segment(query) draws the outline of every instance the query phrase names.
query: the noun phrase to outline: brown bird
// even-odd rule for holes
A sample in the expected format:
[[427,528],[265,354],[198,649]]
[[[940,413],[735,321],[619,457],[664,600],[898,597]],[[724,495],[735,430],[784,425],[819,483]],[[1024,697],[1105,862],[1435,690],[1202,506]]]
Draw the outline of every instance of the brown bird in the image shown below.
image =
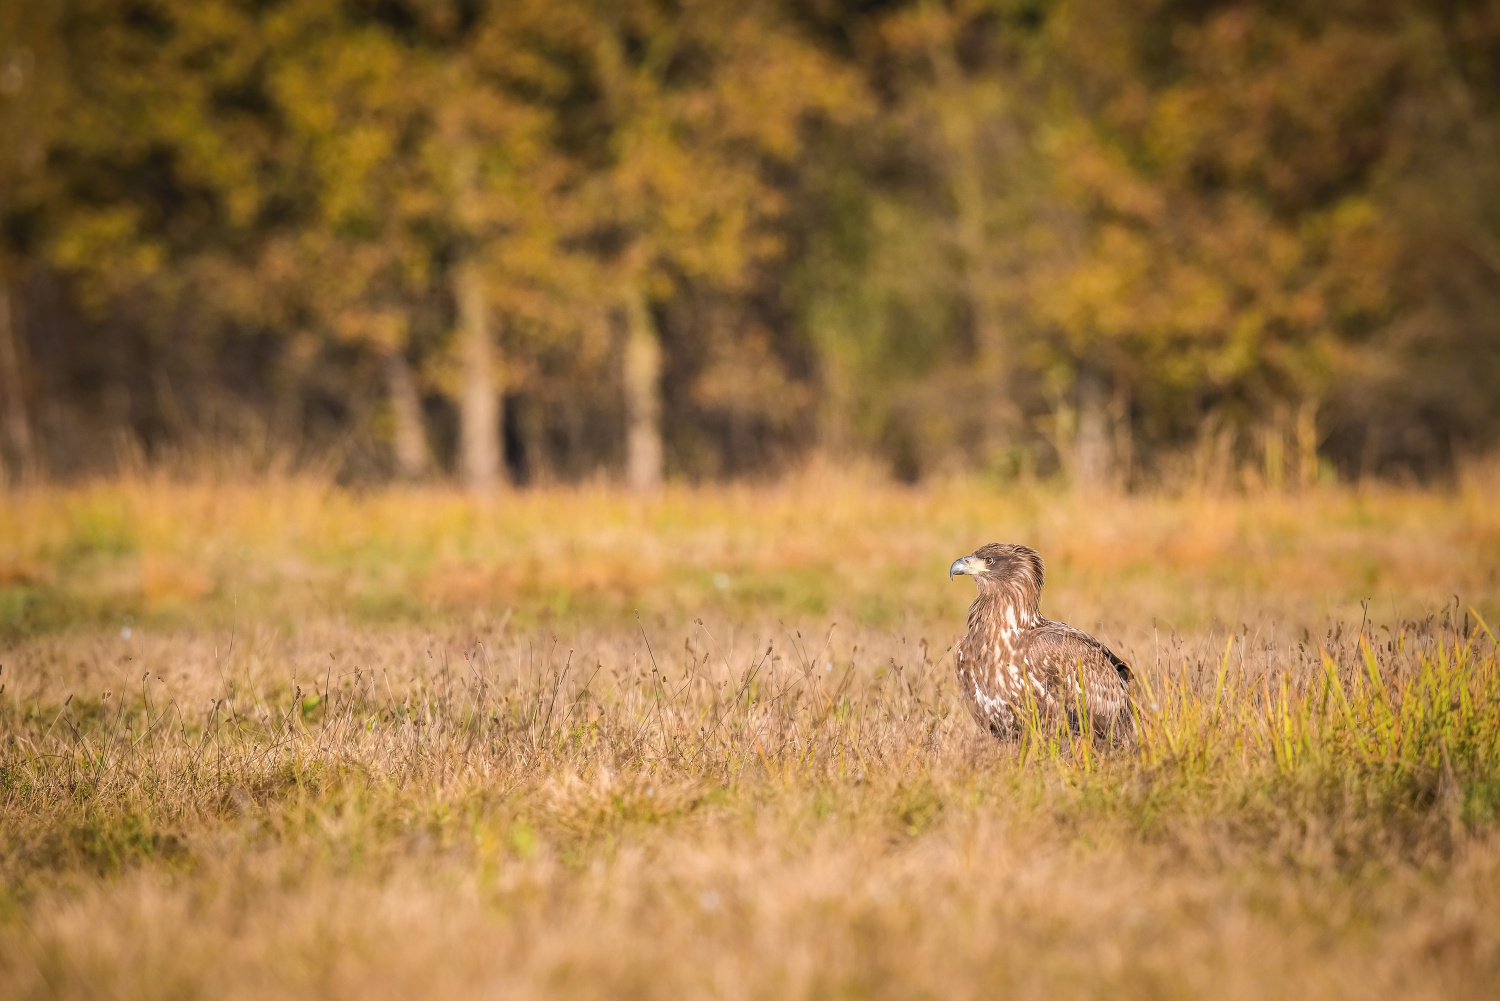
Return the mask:
[[1127,688],[1133,675],[1129,664],[1089,634],[1065,624],[1044,619],[1038,609],[1045,568],[1039,554],[1027,546],[992,543],[951,564],[949,576],[964,574],[974,578],[979,591],[968,612],[968,631],[957,648],[956,668],[960,692],[978,724],[1003,740],[1016,738],[1032,712],[1044,719],[1065,716],[1071,729],[1080,733],[1086,725],[1096,737],[1118,742],[1133,742],[1136,732]]

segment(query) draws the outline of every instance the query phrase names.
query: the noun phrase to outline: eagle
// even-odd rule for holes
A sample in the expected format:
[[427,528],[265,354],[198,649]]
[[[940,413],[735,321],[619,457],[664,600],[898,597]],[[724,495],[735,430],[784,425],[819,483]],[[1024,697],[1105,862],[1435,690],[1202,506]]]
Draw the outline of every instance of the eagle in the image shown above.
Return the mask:
[[968,630],[956,650],[956,673],[964,702],[980,726],[1001,739],[1017,739],[1029,719],[1066,719],[1073,732],[1091,729],[1093,738],[1128,744],[1136,738],[1129,694],[1132,667],[1092,635],[1070,626],[1041,617],[1039,605],[1045,567],[1038,552],[1023,545],[991,543],[952,563],[948,576],[969,575],[976,581],[977,594],[968,611]]

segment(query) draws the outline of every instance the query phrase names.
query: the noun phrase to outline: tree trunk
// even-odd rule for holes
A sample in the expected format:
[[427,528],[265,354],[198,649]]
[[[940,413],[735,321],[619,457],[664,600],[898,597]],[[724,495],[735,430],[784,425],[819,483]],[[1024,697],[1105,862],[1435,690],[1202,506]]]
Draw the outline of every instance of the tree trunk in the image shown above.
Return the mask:
[[0,399],[0,419],[3,423],[3,448],[0,452],[0,472],[5,472],[12,481],[20,480],[30,474],[33,461],[31,429],[25,405],[20,356],[13,319],[12,302],[9,283],[0,278]]
[[1279,406],[1274,409],[1271,423],[1262,429],[1263,450],[1263,484],[1271,492],[1280,493],[1284,490],[1286,482],[1286,453],[1285,430],[1287,422],[1285,410]]
[[1114,437],[1113,470],[1113,483],[1126,493],[1132,489],[1135,469],[1135,451],[1131,416],[1129,388],[1121,379],[1116,386],[1111,407]]
[[387,355],[386,368],[394,425],[393,448],[399,475],[405,480],[418,480],[425,476],[429,468],[430,458],[422,417],[420,400],[410,366],[403,352],[398,349]]
[[853,431],[854,385],[853,365],[841,340],[836,336],[821,340],[820,349],[821,370],[818,418],[818,445],[823,458],[836,462],[844,462],[854,455]]
[[627,332],[623,363],[626,430],[627,483],[632,490],[650,492],[660,488],[663,477],[663,449],[661,423],[661,348],[657,331],[645,296],[637,289],[630,289],[625,305]]
[[1114,469],[1113,440],[1110,432],[1109,397],[1105,377],[1094,368],[1086,365],[1080,367],[1076,380],[1078,423],[1073,445],[1075,486],[1081,488],[1095,488],[1111,486]]
[[987,213],[981,165],[978,157],[976,128],[967,111],[960,107],[943,112],[941,124],[949,150],[949,185],[955,213],[955,235],[960,254],[963,288],[972,316],[976,353],[981,370],[987,378],[998,381],[1002,377],[1005,366],[1003,330],[990,273],[986,217]]
[[501,439],[499,397],[494,377],[495,353],[488,321],[488,309],[482,275],[473,261],[466,261],[457,266],[456,291],[464,382],[461,404],[461,472],[466,487],[476,495],[485,496],[494,493],[500,481],[500,443]]
[[1298,458],[1298,485],[1303,490],[1309,490],[1317,484],[1319,469],[1317,419],[1318,402],[1314,399],[1306,399],[1298,408],[1295,427]]

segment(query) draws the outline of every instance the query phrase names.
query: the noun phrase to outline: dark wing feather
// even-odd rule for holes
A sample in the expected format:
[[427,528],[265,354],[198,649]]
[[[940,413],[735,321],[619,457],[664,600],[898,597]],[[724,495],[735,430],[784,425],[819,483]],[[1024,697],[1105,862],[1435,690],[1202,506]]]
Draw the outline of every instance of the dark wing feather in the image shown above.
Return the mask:
[[1133,680],[1133,671],[1129,664],[1100,641],[1088,633],[1063,623],[1048,623],[1052,628],[1065,633],[1079,642],[1095,649],[1114,670],[1121,682],[1127,683]]
[[1128,713],[1127,685],[1132,676],[1129,664],[1089,634],[1061,623],[1050,622],[1024,634],[1019,651],[1030,673],[1041,678],[1048,689],[1064,695],[1063,703],[1076,703],[1076,689],[1081,677],[1088,710],[1098,728],[1107,728],[1110,720]]

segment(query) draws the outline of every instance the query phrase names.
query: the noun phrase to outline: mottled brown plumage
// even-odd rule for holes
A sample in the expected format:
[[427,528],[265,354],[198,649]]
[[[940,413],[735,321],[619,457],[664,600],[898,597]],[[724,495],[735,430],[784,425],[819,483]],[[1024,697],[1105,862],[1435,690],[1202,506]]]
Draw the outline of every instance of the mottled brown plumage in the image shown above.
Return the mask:
[[968,629],[955,654],[960,692],[978,724],[1004,740],[1017,736],[1030,714],[1052,719],[1065,718],[1076,732],[1087,725],[1097,738],[1125,742],[1135,739],[1128,692],[1132,671],[1127,663],[1088,633],[1042,617],[1038,607],[1045,569],[1038,553],[1026,546],[992,543],[953,563],[949,573],[973,576],[979,589],[968,613]]

